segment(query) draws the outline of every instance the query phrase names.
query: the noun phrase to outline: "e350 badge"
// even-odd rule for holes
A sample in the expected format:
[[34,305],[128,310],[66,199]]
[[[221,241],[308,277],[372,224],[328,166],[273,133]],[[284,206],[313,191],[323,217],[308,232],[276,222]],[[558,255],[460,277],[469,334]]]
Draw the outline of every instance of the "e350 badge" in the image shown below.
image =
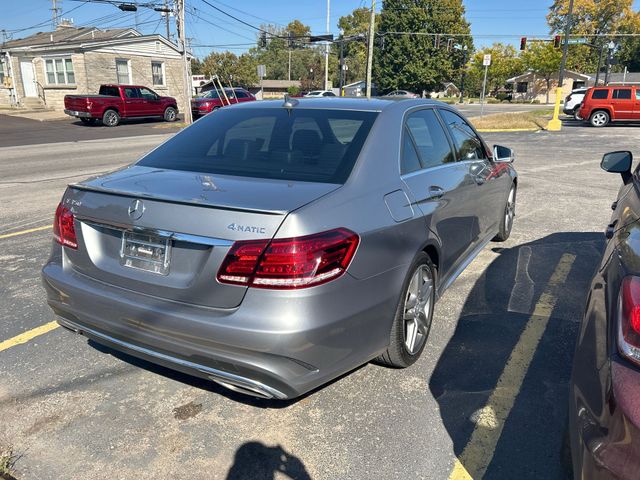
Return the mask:
[[243,225],[232,223],[227,226],[228,229],[239,232],[243,232],[256,233],[265,234],[267,230],[263,227],[259,227],[255,226]]

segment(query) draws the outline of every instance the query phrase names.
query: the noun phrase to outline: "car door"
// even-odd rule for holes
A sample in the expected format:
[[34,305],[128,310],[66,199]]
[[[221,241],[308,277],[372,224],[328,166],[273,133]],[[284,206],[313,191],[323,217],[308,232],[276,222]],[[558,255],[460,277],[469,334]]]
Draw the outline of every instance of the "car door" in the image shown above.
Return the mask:
[[148,88],[142,87],[140,89],[140,93],[143,100],[142,104],[143,108],[144,114],[150,116],[156,116],[164,114],[164,107],[160,98],[157,94]]
[[139,88],[135,87],[123,87],[125,109],[127,117],[135,117],[144,116],[145,114],[144,100],[142,99]]
[[459,115],[451,110],[441,108],[439,111],[455,146],[457,160],[464,169],[466,177],[460,198],[471,205],[470,210],[477,223],[474,227],[475,238],[471,241],[475,244],[485,242],[497,232],[499,220],[502,218],[507,194],[510,187],[510,177],[500,165],[493,162],[483,141],[471,126]]
[[403,131],[401,155],[401,177],[413,197],[413,202],[423,214],[430,229],[438,238],[441,244],[440,273],[443,279],[454,271],[469,250],[472,240],[474,223],[468,202],[460,201],[467,179],[466,166],[456,162],[453,148],[442,124],[433,108],[414,110],[406,116]]
[[614,119],[618,120],[631,119],[633,118],[633,108],[634,100],[632,100],[632,87],[622,87],[613,89],[611,103],[614,114]]

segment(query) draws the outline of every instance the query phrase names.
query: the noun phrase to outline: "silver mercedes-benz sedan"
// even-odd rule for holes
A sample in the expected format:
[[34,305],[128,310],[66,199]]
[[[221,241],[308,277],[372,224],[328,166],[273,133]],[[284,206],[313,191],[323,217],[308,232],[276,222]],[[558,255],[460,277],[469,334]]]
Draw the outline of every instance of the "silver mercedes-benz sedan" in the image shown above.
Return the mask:
[[55,213],[53,251],[42,272],[49,303],[64,327],[134,356],[210,380],[237,391],[267,398],[285,399],[297,397],[372,359],[394,367],[406,367],[417,361],[427,342],[436,300],[490,240],[507,240],[514,220],[517,179],[510,148],[496,146],[490,150],[470,124],[450,106],[430,100],[288,99],[284,101],[254,102],[229,107],[199,120],[127,168],[69,186]]

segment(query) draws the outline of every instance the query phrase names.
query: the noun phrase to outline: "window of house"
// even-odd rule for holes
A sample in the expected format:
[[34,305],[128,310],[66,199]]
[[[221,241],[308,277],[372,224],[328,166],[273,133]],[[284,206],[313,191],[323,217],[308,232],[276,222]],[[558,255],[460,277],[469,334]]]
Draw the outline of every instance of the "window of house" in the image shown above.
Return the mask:
[[70,58],[54,58],[45,60],[45,71],[47,84],[54,85],[75,84],[75,77],[72,59]]
[[153,84],[155,86],[165,86],[165,70],[163,62],[152,61],[151,64]]
[[516,85],[517,91],[516,89],[517,93],[527,93],[528,89],[528,82],[517,82],[517,87]]
[[129,67],[129,61],[125,59],[116,59],[116,66],[117,84],[131,84],[130,72]]
[[613,98],[616,99],[631,99],[631,90],[632,89],[629,88],[625,89],[615,89],[613,92]]

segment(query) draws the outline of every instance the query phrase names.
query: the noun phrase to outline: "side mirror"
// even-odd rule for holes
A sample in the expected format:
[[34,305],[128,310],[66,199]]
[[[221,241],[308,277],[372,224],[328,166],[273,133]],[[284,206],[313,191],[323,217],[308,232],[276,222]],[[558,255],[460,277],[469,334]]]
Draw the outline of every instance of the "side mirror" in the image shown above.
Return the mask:
[[502,146],[498,145],[494,145],[493,150],[493,161],[503,163],[512,163],[515,159],[515,154],[513,150],[507,147]]
[[625,184],[629,183],[631,179],[631,171],[633,156],[630,151],[613,151],[605,154],[602,159],[600,167],[604,170],[611,173],[620,173]]

